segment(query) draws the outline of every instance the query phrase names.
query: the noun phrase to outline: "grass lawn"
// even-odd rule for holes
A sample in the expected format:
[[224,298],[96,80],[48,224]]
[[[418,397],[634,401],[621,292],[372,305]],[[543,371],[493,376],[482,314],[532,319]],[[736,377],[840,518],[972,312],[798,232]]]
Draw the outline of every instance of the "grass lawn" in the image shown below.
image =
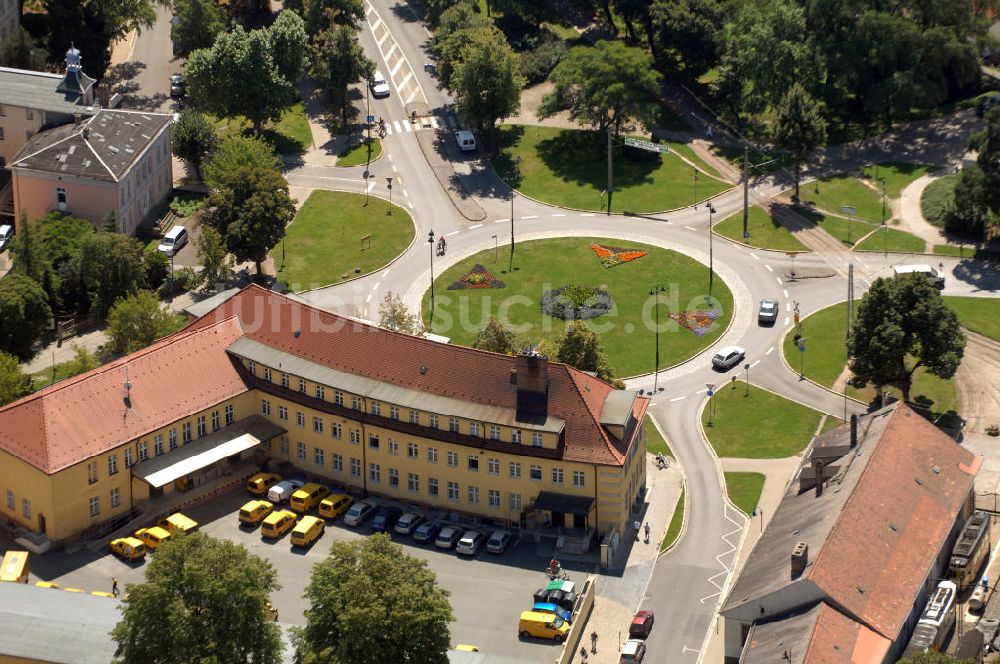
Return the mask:
[[963,326],[973,331],[996,340],[1000,342],[1000,299],[972,297],[944,296],[944,299],[949,306],[956,311]]
[[[840,175],[803,185],[800,190],[800,203],[809,204],[823,211],[837,215],[843,215],[842,206],[854,206],[856,211],[852,218],[859,220],[880,223],[882,210],[880,193],[869,187],[857,178],[846,174]],[[887,220],[891,215],[891,210],[887,205],[886,210]],[[792,189],[784,192],[790,194],[795,191]]]
[[749,516],[754,513],[764,486],[765,477],[762,473],[748,472],[724,472],[728,497],[735,506]]
[[[335,166],[346,167],[361,165],[368,162],[368,146],[363,142],[351,147],[338,156]],[[371,162],[377,159],[381,156],[382,150],[381,141],[377,138],[373,137],[371,147]]]
[[954,200],[954,191],[961,174],[950,174],[933,181],[924,189],[921,199],[921,208],[924,218],[930,223],[938,227],[944,227],[944,214],[947,208]]
[[973,245],[966,245],[962,244],[958,245],[948,244],[950,245],[934,245],[933,252],[936,255],[951,256],[963,258],[972,258],[980,260],[988,260],[995,261],[1000,260],[1000,251],[982,248],[978,248]]
[[923,239],[905,231],[884,226],[884,230],[877,230],[855,247],[856,250],[871,251],[884,251],[903,253],[922,253],[926,251],[926,243]]
[[821,428],[820,433],[825,433],[838,427],[844,424],[845,422],[839,418],[833,417],[828,415]]
[[[721,311],[714,325],[701,337],[670,319],[667,314],[704,309],[708,284],[708,267],[676,252],[652,246],[606,238],[558,238],[517,243],[513,272],[508,272],[509,250],[502,246],[495,260],[494,249],[485,250],[451,267],[436,279],[436,311],[432,331],[450,337],[453,343],[471,346],[480,327],[487,322],[491,314],[533,343],[544,342],[549,352],[554,352],[552,342],[564,332],[566,321],[543,314],[540,304],[544,292],[572,284],[604,287],[613,299],[612,311],[586,323],[600,334],[610,364],[619,377],[651,372],[655,354],[654,302],[648,293],[653,284],[664,284],[668,289],[660,298],[660,365],[662,369],[684,360],[713,343],[728,325],[732,311],[732,294],[718,278],[711,293]],[[505,284],[505,288],[448,290],[448,286],[457,282],[479,263]],[[606,269],[590,247],[595,244],[647,251],[649,255]],[[429,291],[423,298],[424,320],[429,320]]]
[[660,551],[664,551],[674,543],[680,534],[683,525],[684,515],[685,492],[682,488],[682,490],[670,522],[660,545]]
[[30,375],[32,390],[38,390],[72,376],[71,367],[76,361],[70,361],[61,363]]
[[846,245],[851,246],[859,239],[877,226],[855,219],[849,219],[825,214],[797,205],[795,212],[806,219],[811,221],[838,240]]
[[661,453],[667,456],[674,457],[668,444],[652,421],[651,417],[647,415],[645,419],[645,429],[647,445],[647,451],[651,454],[655,455]]
[[[808,251],[807,247],[794,237],[792,233],[778,223],[769,213],[758,206],[752,206],[748,212],[748,230],[751,236],[746,242],[757,247],[785,251]],[[741,211],[714,226],[715,231],[719,234],[739,242],[744,242],[743,236],[743,217]]]
[[707,85],[715,81],[720,77],[720,73],[718,68],[712,68],[707,71],[698,77],[698,82]]
[[932,167],[902,162],[880,162],[880,163],[864,167],[863,172],[872,184],[880,186],[877,180],[883,177],[886,181],[886,194],[888,198],[899,198],[903,189],[911,183],[929,172]]
[[[367,203],[365,195],[343,192],[313,191],[288,227],[284,245],[285,260],[282,267],[282,249],[280,245],[272,251],[272,257],[279,268],[278,278],[288,284],[290,289],[297,291],[339,282],[343,279],[370,272],[386,264],[407,248],[415,234],[412,218],[404,209],[394,205],[392,215],[387,214],[388,202],[372,196]],[[361,236],[371,234],[370,247],[362,248]]]
[[[502,152],[493,162],[501,177],[527,196],[558,206],[597,211],[606,208],[607,164],[604,142],[593,132],[536,126],[508,125],[501,129]],[[618,212],[648,213],[684,207],[695,201],[691,167],[673,154],[644,153],[641,159],[634,156],[635,152],[616,147],[614,158],[614,192],[611,210]],[[727,190],[730,185],[703,174],[698,181],[698,198],[704,198]],[[514,161],[518,156],[521,160],[515,174]]]
[[[282,112],[279,122],[266,122],[260,136],[273,145],[278,154],[298,154],[312,147],[312,136],[305,113],[303,104],[299,102]],[[249,131],[251,126],[250,122],[243,117],[235,118],[214,118],[217,131],[220,135],[230,132]]]
[[807,446],[819,424],[821,413],[762,389],[750,385],[748,397],[746,384],[738,381],[731,385],[725,385],[713,396],[703,412],[702,421],[706,435],[719,457],[750,458],[783,458],[798,454]]
[[[717,170],[706,162],[698,155],[694,151],[688,144],[667,140],[661,140],[661,144],[667,144],[673,150],[684,158],[696,165],[702,172],[698,174],[698,183],[699,187],[695,187],[694,174],[692,170],[690,181],[692,185],[692,198],[698,195],[701,190],[700,187],[701,179],[706,173],[715,178],[719,178],[719,174]],[[706,198],[708,194],[697,199]]]

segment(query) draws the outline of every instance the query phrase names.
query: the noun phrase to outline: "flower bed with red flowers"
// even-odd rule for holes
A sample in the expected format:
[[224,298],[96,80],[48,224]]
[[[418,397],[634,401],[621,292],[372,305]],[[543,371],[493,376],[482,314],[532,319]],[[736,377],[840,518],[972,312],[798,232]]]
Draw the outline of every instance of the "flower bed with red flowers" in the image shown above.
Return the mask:
[[647,255],[647,251],[626,248],[595,244],[591,244],[591,249],[600,259],[605,268],[610,268],[628,262],[632,261]]
[[505,288],[505,283],[493,275],[482,264],[476,264],[472,269],[457,281],[448,286],[447,290],[479,289],[498,288]]
[[721,309],[716,308],[708,310],[696,310],[670,314],[670,318],[677,322],[680,326],[690,330],[698,336],[702,336],[709,332],[721,313]]

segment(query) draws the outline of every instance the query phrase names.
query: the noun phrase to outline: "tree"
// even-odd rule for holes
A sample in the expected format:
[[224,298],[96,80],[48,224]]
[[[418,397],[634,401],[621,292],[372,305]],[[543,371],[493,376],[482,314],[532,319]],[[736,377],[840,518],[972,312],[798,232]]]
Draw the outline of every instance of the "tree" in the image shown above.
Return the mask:
[[[460,27],[449,33],[443,33],[440,38],[435,40],[434,48],[438,56],[437,67],[438,78],[450,89],[454,89],[455,83],[455,72],[465,55],[466,48],[473,44],[482,44],[495,43],[505,39],[502,32],[489,20],[480,21],[476,20],[471,22],[467,27]],[[459,21],[463,16],[456,16],[454,20]]]
[[426,13],[424,18],[433,26],[437,26],[444,12],[458,5],[464,5],[475,6],[474,0],[426,0],[424,3]]
[[477,349],[506,354],[514,354],[518,348],[518,339],[516,335],[492,315],[486,324],[478,332],[472,346]]
[[664,70],[682,77],[688,81],[695,80],[717,64],[724,45],[724,35],[722,27],[725,22],[725,15],[718,0],[654,0],[649,10],[649,20],[653,33],[648,38],[659,63]]
[[23,358],[29,356],[34,343],[48,327],[52,318],[52,312],[47,295],[39,283],[27,276],[15,273],[0,279],[0,350],[8,352]]
[[649,126],[655,121],[661,76],[653,68],[652,56],[640,49],[626,46],[620,42],[610,42],[601,40],[593,47],[582,46],[571,49],[568,55],[552,72],[551,79],[555,87],[554,92],[544,98],[538,112],[539,119],[549,117],[561,110],[569,109],[571,119],[594,127],[601,133],[613,130],[617,136],[623,125],[635,120]]
[[49,58],[48,53],[43,49],[38,47],[28,32],[23,28],[18,28],[12,35],[0,43],[0,66],[36,71],[43,70]]
[[280,588],[274,568],[268,561],[251,554],[240,544],[195,533],[190,535],[175,536],[158,548],[155,557],[147,563],[144,583],[129,585],[122,606],[122,620],[112,629],[112,637],[117,643],[116,662],[242,662],[248,664],[264,664],[281,660],[282,643],[279,627],[267,617],[268,594]]
[[328,557],[313,567],[312,578],[304,593],[311,606],[305,612],[307,623],[293,638],[303,662],[371,662],[374,652],[378,661],[414,664],[446,664],[448,660],[449,638],[448,624],[453,618],[446,591],[438,587],[435,575],[428,567],[426,561],[408,555],[385,534],[376,534],[363,540],[350,542],[334,542]]
[[251,137],[232,134],[222,138],[205,169],[206,184],[213,189],[222,189],[231,187],[230,181],[233,174],[242,168],[278,170],[280,162],[270,145],[258,137]]
[[74,357],[67,365],[66,370],[67,377],[78,375],[92,370],[100,366],[100,361],[97,356],[93,352],[86,348],[78,345],[73,345]]
[[463,48],[461,61],[455,68],[450,84],[456,95],[456,111],[464,121],[473,125],[488,138],[488,144],[497,148],[497,121],[516,114],[520,106],[520,92],[524,81],[518,70],[518,60],[503,34],[496,31],[476,30],[474,39]]
[[34,238],[34,232],[35,223],[30,222],[26,212],[22,211],[19,225],[20,231],[15,237],[11,249],[11,256],[13,260],[13,271],[31,278],[39,283],[43,281],[45,273],[50,269],[42,248]]
[[31,378],[22,371],[17,357],[6,352],[0,350],[0,407],[31,393]]
[[148,290],[142,290],[126,296],[115,302],[108,315],[108,334],[110,341],[110,347],[113,352],[122,354],[134,352],[149,345],[157,339],[167,335],[177,328],[177,317],[171,312],[163,308],[155,296]]
[[926,651],[928,652],[919,653],[909,658],[900,659],[898,664],[974,664],[975,660],[971,659],[960,660],[945,653],[934,651]]
[[146,286],[143,258],[143,247],[137,240],[117,233],[98,231],[85,237],[82,243],[79,262],[81,282],[88,294],[93,312],[100,318],[104,318],[115,301],[128,294],[136,291]]
[[593,331],[580,321],[573,321],[567,325],[564,334],[556,340],[557,347],[556,360],[570,365],[582,371],[596,372],[597,377],[616,386],[621,386],[621,382],[616,379],[604,353],[603,346],[597,333]]
[[188,108],[181,111],[177,120],[171,127],[171,141],[173,153],[188,164],[194,172],[196,179],[200,181],[202,177],[202,163],[205,157],[215,149],[218,143],[218,139],[212,123],[202,114],[192,109]]
[[229,255],[222,237],[218,231],[210,226],[204,224],[196,241],[197,257],[202,266],[201,277],[206,288],[213,289],[218,285],[229,281],[232,277],[232,261]]
[[933,375],[946,379],[953,376],[961,361],[966,343],[957,315],[947,305],[938,292],[922,275],[914,274],[890,279],[881,278],[875,281],[858,306],[858,314],[848,338],[847,348],[855,386],[862,387],[871,382],[877,389],[890,384],[901,390],[904,401],[908,401],[914,372],[921,367]]
[[325,90],[330,97],[331,105],[340,110],[342,124],[346,127],[351,106],[349,92],[350,86],[360,81],[367,81],[374,75],[375,65],[365,54],[358,40],[356,31],[348,26],[337,26],[319,35],[313,47],[311,74],[319,87]]
[[789,152],[795,162],[795,198],[799,196],[800,173],[801,165],[815,149],[826,141],[826,122],[817,103],[801,84],[795,82],[777,107],[772,130],[776,144]]
[[379,327],[413,335],[420,331],[421,326],[419,317],[408,310],[399,296],[389,290],[380,306],[379,311]]
[[150,247],[143,252],[143,269],[146,285],[151,289],[157,289],[164,283],[167,278],[170,271],[170,259],[155,247]]
[[303,18],[306,30],[311,38],[335,26],[346,26],[358,31],[365,17],[364,7],[361,0],[291,0],[283,3],[286,10],[291,9],[299,13]]
[[309,45],[309,36],[306,31],[304,22],[297,13],[286,9],[280,12],[272,25],[266,31],[275,68],[283,79],[295,85],[305,72],[308,65]]
[[218,35],[226,29],[226,21],[221,7],[217,0],[174,0],[174,14],[176,18],[171,25],[171,38],[176,54],[187,55],[197,49],[210,48]]

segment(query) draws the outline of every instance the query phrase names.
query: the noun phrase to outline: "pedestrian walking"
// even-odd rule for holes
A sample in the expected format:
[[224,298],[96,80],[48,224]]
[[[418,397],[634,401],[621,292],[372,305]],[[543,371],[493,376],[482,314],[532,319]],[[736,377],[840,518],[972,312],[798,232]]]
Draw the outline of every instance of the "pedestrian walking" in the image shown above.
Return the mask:
[[112,580],[112,593],[116,598],[119,594],[119,591],[117,578],[113,577]]
[[580,656],[581,654],[581,660],[583,664],[587,664],[588,658],[588,653],[585,647],[581,647]]
[[595,629],[590,635],[591,641],[591,653],[596,655],[597,651],[597,643],[598,635]]
[[650,527],[647,521],[644,526],[645,541],[648,545],[649,542],[650,536]]

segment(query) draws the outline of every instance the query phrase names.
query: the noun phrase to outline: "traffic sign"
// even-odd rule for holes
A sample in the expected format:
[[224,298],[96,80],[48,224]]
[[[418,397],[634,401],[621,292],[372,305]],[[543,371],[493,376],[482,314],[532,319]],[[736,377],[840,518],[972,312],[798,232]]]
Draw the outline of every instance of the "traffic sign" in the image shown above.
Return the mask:
[[374,123],[375,119],[375,116],[373,115],[368,115],[367,117],[367,121],[369,124]]
[[804,352],[806,348],[804,343],[800,343],[798,347],[798,348],[800,352]]
[[707,396],[710,397],[714,396],[714,392],[712,390],[708,390],[707,392]]
[[797,312],[793,314],[794,323],[797,325],[800,323],[800,316],[798,312]]
[[624,140],[625,145],[643,150],[653,152],[668,153],[670,148],[666,145],[659,144],[644,140],[626,136]]

